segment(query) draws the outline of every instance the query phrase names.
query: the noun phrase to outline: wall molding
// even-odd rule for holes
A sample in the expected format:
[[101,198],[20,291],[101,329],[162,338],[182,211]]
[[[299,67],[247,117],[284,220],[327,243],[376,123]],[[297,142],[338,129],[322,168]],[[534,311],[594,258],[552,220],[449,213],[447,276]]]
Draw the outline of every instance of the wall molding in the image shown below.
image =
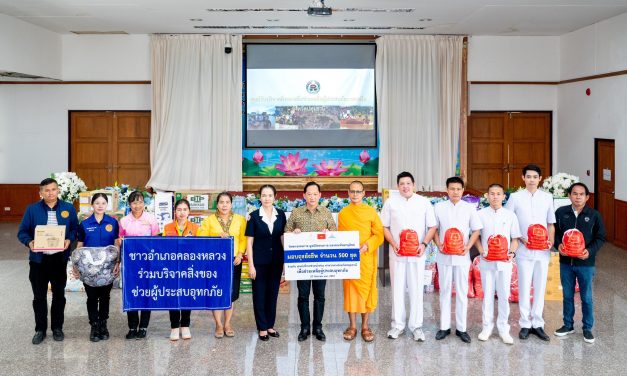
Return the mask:
[[619,76],[627,74],[627,70],[620,70],[622,71],[617,71],[594,75],[580,77],[566,80],[556,81],[469,81],[469,84],[480,85],[559,85],[590,80]]

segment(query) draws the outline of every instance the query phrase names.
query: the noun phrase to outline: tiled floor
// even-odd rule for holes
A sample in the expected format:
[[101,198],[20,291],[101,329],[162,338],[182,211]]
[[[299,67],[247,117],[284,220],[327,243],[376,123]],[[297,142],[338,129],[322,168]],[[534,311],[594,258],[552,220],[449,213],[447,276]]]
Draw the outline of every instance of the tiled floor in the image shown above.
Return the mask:
[[[434,341],[439,311],[437,294],[425,294],[425,343],[417,343],[405,335],[395,340],[386,339],[385,334],[389,327],[390,307],[390,287],[380,288],[379,306],[371,321],[376,338],[372,344],[366,344],[359,338],[349,343],[341,338],[347,323],[346,315],[342,311],[342,286],[338,281],[328,282],[324,330],[328,336],[325,343],[312,339],[299,343],[296,339],[299,328],[295,292],[280,296],[277,327],[282,337],[265,342],[257,341],[250,295],[243,295],[237,303],[234,324],[237,331],[235,338],[213,338],[213,322],[208,312],[193,312],[192,317],[192,340],[169,342],[169,320],[166,312],[153,312],[148,339],[127,341],[123,337],[126,332],[126,315],[121,312],[120,290],[112,291],[111,340],[90,343],[84,293],[68,293],[64,329],[66,336],[65,342],[53,342],[50,333],[42,345],[35,346],[30,343],[34,328],[26,249],[16,241],[17,224],[0,224],[0,375],[196,375],[421,375],[447,374],[458,375],[626,375],[627,358],[627,252],[608,244],[599,254],[595,284],[596,344],[590,345],[583,342],[580,322],[575,333],[561,340],[552,335],[549,344],[532,337],[526,341],[518,341],[518,307],[513,303],[510,321],[515,341],[513,346],[504,345],[496,335],[484,344],[477,340],[481,318],[481,300],[470,299],[468,326],[473,341],[470,345],[464,344],[453,335],[442,341]],[[545,305],[546,330],[550,334],[561,325],[561,302],[551,302]],[[582,319],[579,311],[575,320]]]

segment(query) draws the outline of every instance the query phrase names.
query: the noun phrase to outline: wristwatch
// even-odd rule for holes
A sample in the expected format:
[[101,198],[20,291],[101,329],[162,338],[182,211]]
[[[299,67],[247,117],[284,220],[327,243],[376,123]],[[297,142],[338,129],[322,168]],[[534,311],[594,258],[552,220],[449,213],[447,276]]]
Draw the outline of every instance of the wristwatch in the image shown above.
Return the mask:
[[424,242],[421,243],[424,245],[425,248],[429,247],[428,246],[428,244]]

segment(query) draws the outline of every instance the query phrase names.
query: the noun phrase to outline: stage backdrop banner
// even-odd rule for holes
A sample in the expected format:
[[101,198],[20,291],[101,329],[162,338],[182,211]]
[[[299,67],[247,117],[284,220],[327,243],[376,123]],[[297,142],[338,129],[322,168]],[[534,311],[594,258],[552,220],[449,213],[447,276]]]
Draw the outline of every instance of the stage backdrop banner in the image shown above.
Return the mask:
[[197,237],[126,237],[122,243],[123,311],[146,310],[173,310],[177,309],[194,310],[230,309],[233,272],[233,238]]
[[316,232],[286,233],[284,237],[284,244],[285,280],[293,280],[336,279],[360,279],[359,233],[355,231],[329,231],[327,232]]

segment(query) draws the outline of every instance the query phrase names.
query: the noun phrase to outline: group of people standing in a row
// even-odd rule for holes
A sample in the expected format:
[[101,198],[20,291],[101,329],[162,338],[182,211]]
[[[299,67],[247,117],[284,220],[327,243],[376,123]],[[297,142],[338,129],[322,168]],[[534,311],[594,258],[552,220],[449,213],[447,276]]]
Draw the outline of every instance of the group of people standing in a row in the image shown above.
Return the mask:
[[[361,315],[361,337],[370,343],[376,337],[368,325],[369,314],[375,310],[378,302],[377,277],[378,249],[385,238],[390,244],[389,262],[393,305],[391,327],[386,336],[394,340],[408,327],[415,341],[424,341],[423,322],[423,286],[427,245],[433,240],[438,248],[437,262],[440,291],[440,329],[435,336],[438,341],[451,334],[451,305],[453,280],[456,288],[456,334],[464,343],[472,341],[466,328],[468,280],[470,261],[469,251],[475,244],[481,255],[480,268],[485,297],[483,303],[483,328],[478,338],[483,341],[488,339],[494,327],[493,309],[495,291],[498,298],[497,332],[505,343],[513,343],[508,324],[509,310],[508,298],[512,271],[512,258],[517,256],[520,296],[520,339],[527,339],[530,332],[547,341],[542,315],[551,246],[555,246],[562,253],[561,239],[565,231],[575,227],[584,233],[586,249],[582,257],[574,258],[560,254],[561,279],[564,290],[564,325],[554,333],[559,336],[573,333],[575,279],[579,282],[583,308],[583,329],[585,342],[593,342],[592,282],[595,256],[604,241],[604,228],[598,212],[585,206],[589,193],[585,184],[575,183],[568,191],[573,205],[553,211],[552,196],[537,189],[542,178],[540,168],[531,164],[522,170],[526,189],[512,194],[503,208],[505,194],[502,186],[493,183],[488,190],[490,206],[479,211],[474,206],[463,201],[464,181],[456,176],[446,181],[448,199],[433,206],[427,199],[414,193],[415,183],[411,173],[403,172],[396,176],[399,194],[386,201],[380,214],[362,201],[365,194],[364,185],[358,181],[351,182],[348,190],[350,204],[339,213],[337,225],[328,209],[319,205],[321,194],[320,186],[315,181],[305,184],[303,196],[307,204],[293,210],[289,217],[274,205],[277,190],[271,185],[263,185],[259,191],[261,207],[250,214],[249,220],[232,212],[232,196],[225,191],[217,196],[217,212],[206,218],[199,226],[188,220],[190,205],[185,198],[174,203],[175,220],[165,226],[162,236],[209,236],[234,237],[234,252],[231,309],[213,312],[216,338],[233,337],[235,332],[231,323],[235,302],[238,298],[243,256],[247,255],[252,288],[254,314],[259,337],[263,342],[280,335],[275,326],[278,293],[282,280],[284,256],[283,239],[284,232],[359,231],[360,279],[344,280],[344,309],[349,315],[349,326],[343,333],[343,339],[352,340],[357,336],[357,315]],[[66,271],[70,243],[78,238],[78,247],[119,246],[121,238],[132,236],[157,236],[159,229],[155,218],[145,211],[142,192],[132,192],[128,200],[132,212],[118,221],[105,214],[108,197],[102,193],[92,196],[93,214],[79,224],[74,207],[57,199],[59,189],[56,180],[46,179],[40,183],[41,201],[28,206],[18,232],[18,239],[29,248],[30,278],[34,296],[35,332],[32,342],[39,345],[46,337],[48,282],[52,287],[51,327],[54,340],[63,341]],[[325,301],[326,280],[298,280],[298,308],[301,326],[297,341],[304,341],[311,335],[321,341],[327,340],[322,325]],[[90,286],[85,282],[91,341],[108,340],[109,297],[112,285]],[[66,225],[65,251],[54,253],[32,251],[36,225]],[[172,310],[170,314],[172,341],[191,338],[189,310]],[[151,311],[131,311],[127,313],[129,330],[126,339],[145,339]],[[527,250],[527,227],[537,224],[547,227],[549,240],[545,250]],[[508,261],[487,261],[489,238],[498,234],[507,240]],[[451,239],[445,239],[452,229],[457,233],[461,252],[455,255],[443,251]],[[407,256],[404,248],[413,242],[415,253]],[[405,289],[409,290],[409,313],[405,305]],[[313,320],[309,309],[313,289]],[[113,272],[119,274],[119,258]]]

